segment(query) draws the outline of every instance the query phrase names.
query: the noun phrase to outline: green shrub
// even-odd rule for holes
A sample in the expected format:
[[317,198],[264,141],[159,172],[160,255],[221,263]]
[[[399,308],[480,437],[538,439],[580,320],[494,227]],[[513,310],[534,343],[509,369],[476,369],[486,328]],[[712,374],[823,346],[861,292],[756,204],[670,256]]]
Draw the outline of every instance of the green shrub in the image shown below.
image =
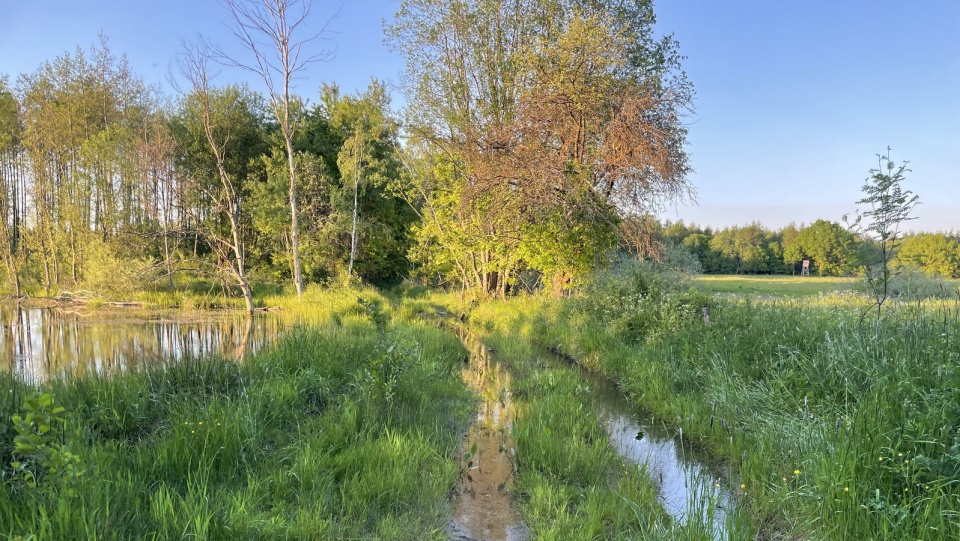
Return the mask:
[[157,276],[154,261],[144,258],[122,257],[106,243],[98,239],[94,239],[86,245],[82,272],[81,287],[95,292],[100,295],[112,298],[117,298],[135,293],[144,289],[156,281]]
[[11,462],[14,473],[14,480],[32,489],[40,487],[58,487],[64,482],[72,481],[82,476],[83,472],[80,467],[81,460],[64,442],[64,432],[66,423],[65,408],[54,404],[55,400],[51,393],[30,395],[23,403],[24,415],[13,415],[12,419],[16,433],[14,440],[13,456],[18,459]]

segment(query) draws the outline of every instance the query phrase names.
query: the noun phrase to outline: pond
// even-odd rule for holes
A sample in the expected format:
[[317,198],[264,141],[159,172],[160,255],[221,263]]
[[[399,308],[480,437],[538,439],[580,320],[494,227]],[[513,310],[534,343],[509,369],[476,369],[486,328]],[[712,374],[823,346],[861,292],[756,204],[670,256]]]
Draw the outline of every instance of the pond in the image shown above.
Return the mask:
[[230,358],[239,358],[257,351],[289,326],[279,313],[255,313],[252,317],[236,312],[204,312],[185,314],[176,311],[150,312],[130,308],[90,309],[75,305],[35,306],[16,303],[0,303],[0,361],[3,369],[27,381],[39,382],[74,371],[93,371],[99,373],[112,373],[146,365],[176,362],[186,358],[215,355]]

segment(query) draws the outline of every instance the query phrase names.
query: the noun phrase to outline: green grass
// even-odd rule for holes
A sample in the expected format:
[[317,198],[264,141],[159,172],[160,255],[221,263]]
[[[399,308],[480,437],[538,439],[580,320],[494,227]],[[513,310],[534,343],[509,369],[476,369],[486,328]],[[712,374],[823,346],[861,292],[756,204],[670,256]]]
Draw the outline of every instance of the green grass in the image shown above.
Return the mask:
[[[896,306],[880,323],[858,324],[862,299],[842,297],[834,303],[821,298],[754,301],[747,298],[715,298],[696,291],[672,289],[657,278],[619,275],[570,300],[522,299],[477,307],[471,314],[475,323],[512,336],[530,338],[558,348],[615,381],[636,403],[722,460],[741,476],[746,508],[759,538],[866,539],[960,539],[960,312],[956,302]],[[705,303],[712,307],[710,324],[703,323],[699,308]]]
[[589,406],[589,394],[574,369],[543,362],[529,342],[496,333],[486,338],[511,369],[511,380],[517,407],[517,417],[513,433],[516,447],[516,483],[514,488],[521,514],[536,540],[649,539],[664,539],[672,526],[657,499],[656,490],[645,470],[624,464],[609,445],[606,432],[596,414]]
[[[526,298],[506,303],[485,303],[474,309],[474,327],[485,333],[484,342],[492,346],[498,358],[510,368],[512,393],[517,409],[513,435],[516,447],[516,480],[514,491],[521,515],[535,540],[651,539],[714,540],[713,525],[699,519],[680,524],[668,516],[659,500],[654,476],[642,466],[627,462],[611,447],[606,430],[594,406],[589,382],[585,381],[577,368],[561,361],[537,346],[530,335],[510,325],[517,322],[516,315],[524,311],[519,307],[544,306],[542,299]],[[736,524],[738,532],[748,536],[749,523]],[[705,500],[691,505],[711,505]],[[726,513],[736,517],[736,512],[729,508]]]
[[[458,479],[460,435],[474,401],[458,375],[465,351],[456,338],[431,326],[411,321],[394,321],[382,336],[356,302],[358,291],[313,292],[298,314],[317,323],[299,325],[273,347],[239,364],[227,360],[201,359],[108,377],[87,374],[43,386],[65,410],[63,427],[54,421],[49,432],[37,426],[41,450],[28,457],[13,454],[16,436],[10,416],[26,413],[24,402],[34,389],[0,375],[0,536],[42,539],[338,539],[443,539],[449,506],[446,496]],[[79,458],[79,477],[62,470],[43,474],[36,488],[15,475],[10,463],[17,460],[36,472],[46,469],[51,451],[59,452],[64,444]],[[361,294],[390,310],[387,300],[367,290]]]
[[801,297],[849,290],[855,283],[857,279],[842,277],[793,276],[765,275],[702,275],[695,278],[695,282],[705,290],[714,293],[726,293],[788,297]]

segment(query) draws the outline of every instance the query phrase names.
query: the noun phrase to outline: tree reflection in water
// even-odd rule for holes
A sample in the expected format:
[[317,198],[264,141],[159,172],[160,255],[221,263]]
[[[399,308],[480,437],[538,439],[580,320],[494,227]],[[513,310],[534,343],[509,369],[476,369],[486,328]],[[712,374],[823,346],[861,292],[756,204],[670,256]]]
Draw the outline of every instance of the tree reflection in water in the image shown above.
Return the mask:
[[28,381],[43,381],[53,376],[74,371],[90,371],[107,374],[148,365],[164,364],[190,358],[220,356],[241,360],[283,332],[287,326],[280,315],[273,313],[242,314],[225,312],[183,316],[173,312],[156,315],[129,316],[115,313],[82,312],[72,308],[56,307],[33,307],[12,303],[0,303],[0,358],[5,369]]

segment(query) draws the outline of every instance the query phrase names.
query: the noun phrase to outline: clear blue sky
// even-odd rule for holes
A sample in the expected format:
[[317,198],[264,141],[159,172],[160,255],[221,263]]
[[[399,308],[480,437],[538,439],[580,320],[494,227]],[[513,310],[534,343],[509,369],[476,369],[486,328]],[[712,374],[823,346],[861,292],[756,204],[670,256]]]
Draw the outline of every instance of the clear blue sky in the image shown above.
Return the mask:
[[[839,221],[843,214],[853,212],[869,168],[876,166],[875,155],[891,145],[895,161],[909,160],[912,171],[905,186],[922,197],[911,229],[960,230],[960,82],[960,0],[806,0],[801,2],[772,0],[661,0],[656,3],[659,33],[674,33],[686,58],[685,68],[697,91],[696,114],[690,118],[690,145],[698,203],[668,207],[661,217],[719,227],[757,220],[771,228],[823,218]],[[0,73],[14,77],[79,46],[88,49],[102,29],[114,54],[127,54],[133,69],[149,83],[164,85],[181,41],[203,34],[227,47],[234,46],[223,8],[214,0],[0,0],[5,22],[0,38]],[[347,93],[364,88],[372,77],[396,83],[404,63],[383,45],[381,20],[391,18],[399,0],[314,1],[314,21],[319,25],[338,12],[325,45],[337,47],[334,60],[314,66],[296,91],[307,97],[314,98],[322,81],[338,83]],[[224,82],[247,76],[224,72]]]

